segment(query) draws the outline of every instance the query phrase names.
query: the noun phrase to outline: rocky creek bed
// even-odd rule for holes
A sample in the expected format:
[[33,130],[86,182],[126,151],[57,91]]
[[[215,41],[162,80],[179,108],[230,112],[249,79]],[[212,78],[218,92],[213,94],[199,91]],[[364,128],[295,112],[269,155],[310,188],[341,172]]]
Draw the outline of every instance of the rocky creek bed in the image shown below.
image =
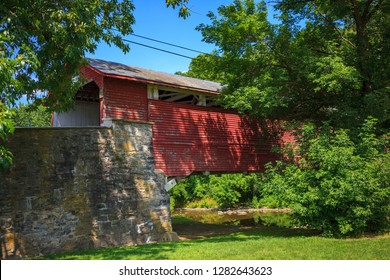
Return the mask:
[[274,230],[278,228],[288,228],[292,226],[291,209],[270,209],[266,208],[254,209],[225,209],[184,208],[173,211],[173,229],[178,235],[180,240],[187,240],[205,238],[233,233],[260,230]]

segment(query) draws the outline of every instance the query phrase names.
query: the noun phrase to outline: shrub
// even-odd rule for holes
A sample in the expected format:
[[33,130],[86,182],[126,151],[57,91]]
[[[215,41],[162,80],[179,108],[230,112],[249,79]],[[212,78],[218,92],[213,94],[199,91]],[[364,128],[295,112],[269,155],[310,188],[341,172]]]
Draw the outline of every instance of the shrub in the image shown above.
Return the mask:
[[256,190],[257,174],[251,174],[247,175],[243,174],[224,174],[220,176],[210,176],[210,192],[211,196],[215,199],[219,206],[223,208],[236,206],[238,204],[250,204],[252,201],[253,195]]
[[189,195],[186,189],[184,184],[176,184],[178,185],[169,190],[170,200],[170,205],[171,209],[184,207],[189,197]]
[[187,207],[192,208],[210,208],[208,209],[218,208],[219,206],[217,202],[214,199],[210,197],[205,197],[203,198],[198,200],[192,201],[187,204]]
[[363,127],[359,129],[353,142],[347,130],[334,130],[325,124],[321,129],[309,124],[301,130],[298,140],[298,147],[295,151],[295,164],[287,164],[280,162],[273,166],[268,165],[263,180],[263,188],[270,195],[277,197],[279,201],[287,203],[294,210],[294,214],[302,225],[306,225],[323,230],[324,235],[337,237],[359,235],[368,230],[375,231],[387,230],[389,226],[390,208],[390,171],[390,157],[386,149],[386,137],[381,139],[375,136],[375,119],[368,119]]
[[0,173],[5,171],[9,168],[12,163],[13,156],[10,151],[5,148],[5,146],[4,146],[8,136],[13,133],[14,129],[14,128],[12,121],[11,122],[12,114],[1,101],[1,97],[0,100]]
[[247,175],[243,174],[224,174],[219,176],[216,175],[204,176],[197,175],[191,176],[183,180],[169,192],[174,201],[176,207],[191,207],[220,208],[233,207],[239,204],[243,204],[250,205],[254,196],[257,191],[257,187],[259,179],[257,174],[251,174]]

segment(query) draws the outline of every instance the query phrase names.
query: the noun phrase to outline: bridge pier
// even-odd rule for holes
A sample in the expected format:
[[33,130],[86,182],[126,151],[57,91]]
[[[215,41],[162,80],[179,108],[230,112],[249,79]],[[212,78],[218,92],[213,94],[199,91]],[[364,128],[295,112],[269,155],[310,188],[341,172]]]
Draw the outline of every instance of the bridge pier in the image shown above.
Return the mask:
[[123,246],[174,240],[175,236],[172,231],[169,203],[169,196],[164,188],[164,178],[162,174],[156,174],[154,167],[154,159],[152,145],[152,125],[148,123],[113,121],[112,127],[44,128],[18,128],[6,144],[14,155],[14,162],[10,170],[0,176],[0,227],[2,259],[28,257],[62,252],[106,247]]

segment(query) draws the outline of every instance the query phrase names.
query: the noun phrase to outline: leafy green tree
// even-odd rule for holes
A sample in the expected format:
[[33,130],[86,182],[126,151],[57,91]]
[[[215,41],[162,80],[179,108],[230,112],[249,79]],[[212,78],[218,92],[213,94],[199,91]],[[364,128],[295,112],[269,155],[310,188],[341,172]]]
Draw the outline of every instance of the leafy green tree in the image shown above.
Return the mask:
[[337,237],[359,235],[366,231],[372,231],[376,232],[389,229],[390,206],[390,154],[385,150],[389,143],[389,137],[376,137],[376,126],[377,120],[368,118],[361,128],[357,129],[358,134],[354,141],[349,137],[346,130],[335,130],[326,124],[320,128],[312,124],[306,124],[294,152],[292,153],[295,164],[280,162],[275,166],[269,165],[261,184],[265,196],[270,195],[281,203],[286,203],[294,210],[294,214],[302,225],[323,230],[324,235]]
[[12,119],[14,126],[19,127],[46,127],[51,126],[51,110],[45,106],[41,105],[36,106],[32,104],[25,105],[21,103],[17,107],[13,109]]
[[[23,95],[29,100],[44,104],[57,111],[63,111],[70,107],[75,93],[79,88],[82,81],[79,77],[80,68],[85,62],[84,56],[86,52],[93,53],[98,44],[102,41],[110,45],[115,45],[125,52],[129,51],[129,46],[123,42],[121,37],[132,32],[132,25],[135,21],[133,14],[134,9],[133,0],[67,0],[55,1],[33,0],[8,0],[0,2],[0,101],[6,108],[1,107],[0,122],[2,129],[2,141],[5,141],[6,135],[13,129],[4,129],[10,127],[8,108],[14,105]],[[186,0],[166,0],[166,5],[174,8],[180,7],[179,15],[183,17],[187,16]],[[1,153],[0,165],[6,162],[9,157]]]
[[171,7],[174,9],[178,7],[180,7],[179,12],[179,16],[183,18],[187,18],[190,14],[190,11],[187,5],[187,3],[190,1],[188,0],[166,0],[166,3],[167,7]]
[[[83,0],[48,1],[36,0],[9,0],[0,2],[0,100],[7,108],[15,104],[17,100],[24,96],[29,100],[35,100],[43,102],[58,111],[64,110],[70,106],[73,101],[73,97],[80,85],[81,80],[76,78],[84,61],[85,52],[93,53],[100,41],[116,45],[125,52],[129,50],[129,46],[123,43],[119,34],[124,35],[132,32],[131,26],[134,22],[133,11],[134,7],[131,0],[99,0],[95,1]],[[9,115],[3,113],[0,117],[0,125],[7,127],[9,123]],[[2,155],[1,162],[7,162],[7,158]],[[7,135],[3,135],[4,142]]]
[[93,53],[100,41],[115,45],[125,52],[129,51],[129,46],[122,41],[121,36],[132,32],[131,26],[134,22],[133,12],[134,8],[131,0],[100,0],[96,1],[84,0],[45,1],[27,0],[10,0],[1,2],[0,7],[0,53],[1,57],[0,86],[3,101],[7,104],[13,104],[24,95],[30,100],[37,99],[39,93],[51,93],[45,101],[47,105],[57,105],[57,109],[65,107],[71,103],[75,92],[79,87],[80,80],[76,78],[84,61],[85,52]]
[[[379,135],[386,135],[390,124],[389,113],[389,77],[390,1],[354,0],[341,0],[337,1],[321,0],[306,1],[286,0],[274,1],[278,21],[274,23],[267,20],[268,13],[265,1],[256,2],[252,0],[235,0],[231,5],[221,6],[217,14],[209,13],[211,24],[202,24],[197,28],[202,32],[204,41],[217,45],[215,63],[209,67],[212,71],[209,77],[216,77],[226,85],[221,96],[225,106],[262,118],[286,119],[299,121],[294,130],[297,137],[294,149],[285,155],[291,157],[273,167],[269,166],[260,189],[265,199],[271,198],[272,205],[290,205],[303,225],[322,228],[325,234],[339,236],[356,235],[370,229],[376,231],[388,228],[389,206],[389,161],[388,146]],[[208,56],[200,56],[192,62],[188,75],[200,76],[211,60]],[[373,121],[369,116],[377,118],[377,130],[373,129]]]
[[219,206],[224,208],[229,207],[233,207],[239,205],[250,205],[251,202],[256,191],[258,178],[256,174],[251,174],[247,175],[243,174],[225,174],[220,176],[211,176],[210,181],[210,193]]
[[184,76],[196,78],[206,80],[218,82],[224,82],[223,71],[219,68],[221,67],[219,58],[216,52],[214,52],[210,54],[202,54],[193,59],[191,63],[187,72],[177,72],[176,74]]
[[258,174],[223,174],[219,176],[215,175],[206,176],[194,175],[187,178],[182,181],[176,186],[170,190],[170,194],[173,199],[176,206],[179,207],[184,207],[193,203],[197,206],[203,207],[215,205],[223,208],[230,207],[234,207],[240,204],[249,206],[252,202],[253,198],[257,192],[259,180]]
[[[267,7],[264,1],[257,3],[252,0],[235,0],[231,5],[221,6],[218,10],[218,14],[208,13],[211,23],[198,26],[203,35],[203,41],[217,45],[218,63],[208,66],[214,73],[210,77],[218,77],[226,86],[222,96],[225,105],[260,117],[306,120],[311,120],[319,123],[326,120],[336,127],[352,128],[361,125],[368,115],[378,118],[382,127],[389,126],[389,50],[390,1],[360,1],[350,0],[330,1],[326,0],[307,1],[285,0],[277,1],[274,7],[278,16],[276,24],[267,20]],[[200,76],[210,62],[210,58],[206,56],[199,56],[191,64],[189,75]]]
[[12,155],[4,146],[4,144],[9,134],[13,133],[14,129],[14,128],[13,124],[11,120],[12,113],[0,100],[0,172],[4,171],[5,170],[12,164],[12,160],[13,156]]

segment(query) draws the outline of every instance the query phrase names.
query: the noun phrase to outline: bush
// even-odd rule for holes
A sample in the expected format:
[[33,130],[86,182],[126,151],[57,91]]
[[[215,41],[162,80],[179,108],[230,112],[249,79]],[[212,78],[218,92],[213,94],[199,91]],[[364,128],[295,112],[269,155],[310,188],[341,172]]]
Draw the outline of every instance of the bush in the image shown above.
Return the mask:
[[12,121],[11,122],[12,114],[1,101],[1,98],[0,101],[0,173],[5,171],[11,166],[12,162],[13,156],[9,150],[4,147],[6,146],[4,146],[8,136],[13,133],[14,129],[14,128]]
[[353,142],[347,130],[334,130],[325,124],[321,129],[309,124],[301,130],[298,140],[298,148],[294,152],[294,164],[286,164],[280,161],[274,166],[268,165],[263,181],[263,189],[281,202],[288,203],[301,224],[323,230],[324,235],[338,237],[359,235],[368,230],[376,232],[389,229],[390,205],[390,171],[390,157],[386,149],[388,137],[381,138],[375,137],[375,120],[370,118],[358,132]]
[[218,203],[219,207],[225,208],[229,207],[233,207],[239,204],[251,204],[253,196],[256,189],[258,178],[256,174],[251,174],[247,175],[243,174],[225,174],[220,176],[210,176],[210,193],[213,199]]
[[184,184],[179,184],[173,188],[169,190],[170,200],[170,204],[171,208],[183,208],[185,205],[189,197],[189,196],[186,189]]
[[185,207],[220,208],[233,207],[242,204],[250,205],[253,198],[257,191],[257,187],[259,179],[257,174],[251,174],[247,175],[243,174],[224,174],[219,176],[214,175],[206,176],[201,176],[197,175],[191,176],[183,180],[169,192],[174,201],[176,207]]
[[187,205],[188,208],[210,208],[208,209],[218,208],[219,206],[218,204],[213,198],[209,197],[204,197],[204,198],[197,200],[189,202]]
[[20,103],[17,108],[13,108],[14,113],[12,117],[13,122],[15,127],[50,127],[52,118],[51,111],[46,107],[42,105],[30,104],[25,105],[25,104]]

